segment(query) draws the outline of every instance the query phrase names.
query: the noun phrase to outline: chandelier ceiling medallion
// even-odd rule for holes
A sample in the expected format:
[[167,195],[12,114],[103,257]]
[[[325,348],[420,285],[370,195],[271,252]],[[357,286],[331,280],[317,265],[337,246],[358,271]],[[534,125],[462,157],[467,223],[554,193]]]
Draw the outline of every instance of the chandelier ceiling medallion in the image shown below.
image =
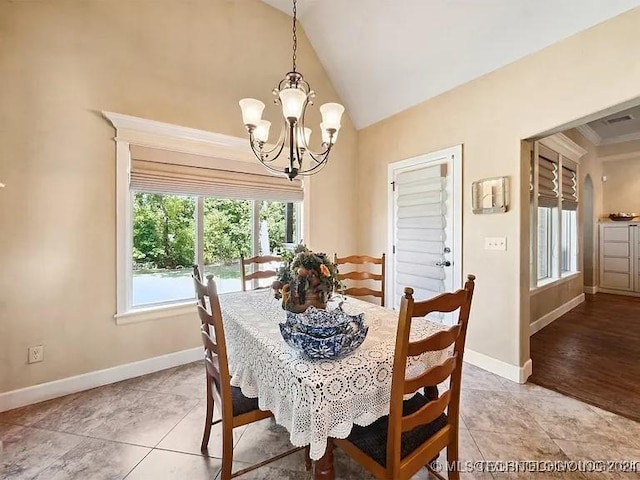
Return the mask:
[[[331,150],[337,139],[344,107],[337,103],[324,103],[319,109],[322,116],[320,126],[322,138],[321,151],[312,151],[309,145],[312,129],[305,127],[305,115],[307,107],[312,104],[315,93],[308,83],[296,69],[296,58],[297,44],[296,27],[297,19],[296,0],[293,0],[293,42],[292,69],[273,91],[275,98],[274,103],[282,106],[283,123],[279,137],[274,146],[266,149],[271,122],[261,119],[265,104],[259,100],[250,98],[241,99],[239,103],[242,111],[243,121],[247,129],[252,150],[259,161],[272,172],[276,174],[285,174],[291,180],[300,175],[310,175],[318,172],[326,165]],[[288,165],[282,171],[274,163],[286,149],[288,156]]]

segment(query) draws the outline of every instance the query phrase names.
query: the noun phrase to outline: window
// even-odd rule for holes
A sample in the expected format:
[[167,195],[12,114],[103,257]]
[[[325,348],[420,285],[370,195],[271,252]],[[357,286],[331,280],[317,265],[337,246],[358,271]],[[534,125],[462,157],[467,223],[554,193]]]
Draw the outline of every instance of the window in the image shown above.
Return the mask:
[[[561,142],[551,141],[547,143],[557,146],[573,144],[577,149],[581,148],[563,136],[553,136],[535,143],[532,159],[530,180],[531,203],[531,278],[531,283],[533,287],[548,283],[578,271],[578,244],[579,246],[577,211],[578,205],[577,162],[550,148],[544,140],[561,138]],[[576,153],[569,149],[569,153]],[[579,155],[572,155],[577,159]]]
[[[132,307],[136,308],[183,302],[193,299],[192,265],[202,259],[204,275],[213,275],[220,293],[241,291],[240,256],[281,254],[286,238],[292,243],[298,240],[295,216],[298,204],[287,202],[185,196],[140,192],[132,192],[133,207],[132,292]],[[203,227],[199,239],[196,226],[201,217]],[[253,218],[259,219],[259,224],[254,229]],[[284,237],[289,225],[289,238]]]
[[577,212],[573,210],[562,210],[562,226],[563,230],[562,237],[562,249],[561,253],[562,259],[561,269],[562,273],[570,273],[578,270],[577,261]]
[[551,278],[552,272],[553,231],[553,223],[552,219],[553,209],[546,207],[538,207],[538,212],[537,221],[538,219],[537,232],[538,246],[537,250],[538,270],[537,279],[540,280]]
[[132,299],[132,306],[136,307],[187,300],[193,297],[193,283],[190,276],[195,258],[195,219],[196,199],[191,197],[138,192],[133,192],[133,199]]
[[299,242],[302,223],[300,214],[303,197],[302,180],[272,176],[253,160],[245,139],[109,112],[102,112],[116,129],[116,248],[117,308],[114,316],[117,325],[193,313],[192,264],[198,263],[205,273],[212,273],[226,291],[240,289],[238,255],[265,253],[266,244],[273,254],[283,238],[288,243]]

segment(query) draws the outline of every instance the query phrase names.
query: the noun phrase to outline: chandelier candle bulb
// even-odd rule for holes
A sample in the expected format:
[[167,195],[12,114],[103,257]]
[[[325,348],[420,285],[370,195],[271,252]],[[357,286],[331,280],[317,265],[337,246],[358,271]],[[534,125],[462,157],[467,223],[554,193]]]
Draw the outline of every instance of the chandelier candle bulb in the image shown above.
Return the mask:
[[279,92],[279,97],[281,101],[284,118],[291,122],[292,117],[297,122],[302,115],[307,96],[303,91],[297,88],[286,88]]
[[271,124],[271,122],[264,120],[260,120],[258,123],[254,133],[255,139],[260,142],[267,142],[269,136],[269,132]]
[[320,108],[322,119],[324,126],[327,130],[332,129],[339,130],[341,126],[341,118],[344,111],[344,107],[340,104],[336,103],[324,103]]
[[331,136],[331,132],[325,127],[324,123],[321,123],[320,126],[322,134],[322,142],[325,146],[326,145],[332,144],[336,142],[338,135],[339,129],[335,129],[337,130]]
[[259,100],[251,98],[245,98],[238,101],[242,111],[243,122],[248,128],[251,127],[255,128],[261,120],[262,116],[265,106],[265,104]]

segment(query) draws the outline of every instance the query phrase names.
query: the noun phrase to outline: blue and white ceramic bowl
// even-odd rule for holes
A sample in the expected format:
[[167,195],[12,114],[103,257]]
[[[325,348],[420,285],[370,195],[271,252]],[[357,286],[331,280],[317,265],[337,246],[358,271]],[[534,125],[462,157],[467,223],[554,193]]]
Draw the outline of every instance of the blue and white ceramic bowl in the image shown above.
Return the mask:
[[320,359],[335,358],[352,352],[362,344],[368,332],[368,327],[363,322],[363,314],[352,316],[337,308],[330,312],[311,307],[304,313],[300,314],[288,313],[286,322],[280,324],[280,331],[286,343],[309,358]]
[[312,306],[302,313],[287,312],[287,317],[286,324],[292,326],[296,326],[298,331],[305,333],[314,337],[324,338],[355,330],[363,324],[364,313],[353,316],[348,314],[338,307],[330,311],[316,308]]

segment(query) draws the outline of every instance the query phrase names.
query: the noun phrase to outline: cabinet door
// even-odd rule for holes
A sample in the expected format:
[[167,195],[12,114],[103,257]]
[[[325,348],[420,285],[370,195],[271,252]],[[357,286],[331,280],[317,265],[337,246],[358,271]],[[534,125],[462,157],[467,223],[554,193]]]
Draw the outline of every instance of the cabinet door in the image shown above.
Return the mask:
[[607,224],[601,225],[600,234],[600,286],[603,288],[627,291],[632,291],[634,288],[634,283],[640,285],[636,278],[635,272],[638,271],[638,257],[634,252],[637,248],[637,242],[629,225],[612,225]]

